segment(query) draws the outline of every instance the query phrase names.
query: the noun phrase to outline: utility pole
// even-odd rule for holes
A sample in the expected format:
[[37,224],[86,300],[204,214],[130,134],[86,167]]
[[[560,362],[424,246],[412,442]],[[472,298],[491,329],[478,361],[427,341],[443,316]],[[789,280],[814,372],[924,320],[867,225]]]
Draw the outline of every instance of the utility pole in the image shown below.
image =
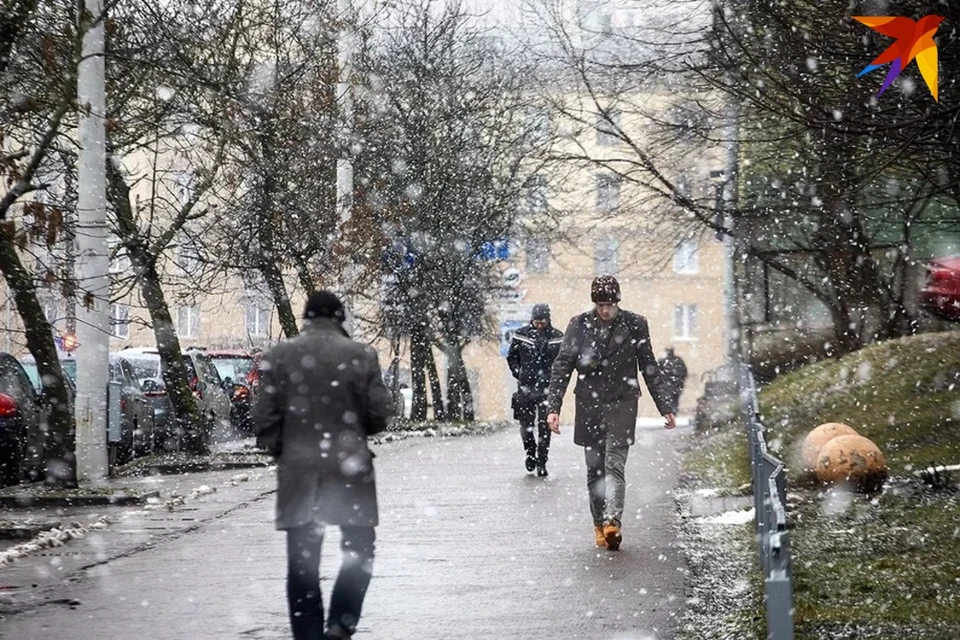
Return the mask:
[[[355,49],[356,43],[354,29],[355,15],[351,0],[338,0],[340,27],[338,35],[338,58],[339,74],[337,88],[337,99],[340,106],[340,156],[337,162],[337,187],[336,194],[341,234],[341,245],[346,237],[346,226],[352,218],[353,202],[353,180],[352,141],[354,121],[354,108],[352,82]],[[353,334],[355,327],[355,307],[353,299],[353,291],[355,276],[355,265],[351,259],[343,269],[342,284],[349,331]]]
[[723,218],[723,226],[727,231],[724,235],[724,326],[725,362],[729,365],[735,364],[739,358],[739,328],[736,297],[735,270],[736,248],[734,234],[734,212],[738,204],[739,111],[736,97],[728,94],[726,109],[727,122],[724,147]]
[[76,424],[77,472],[79,481],[96,482],[104,478],[108,471],[106,434],[107,418],[109,292],[107,236],[106,232],[105,115],[104,13],[102,0],[84,0],[80,20],[80,28],[83,34],[81,58],[78,64],[79,142],[78,180],[77,261],[77,295],[81,296],[76,315],[78,347],[76,353],[77,369],[75,410]]

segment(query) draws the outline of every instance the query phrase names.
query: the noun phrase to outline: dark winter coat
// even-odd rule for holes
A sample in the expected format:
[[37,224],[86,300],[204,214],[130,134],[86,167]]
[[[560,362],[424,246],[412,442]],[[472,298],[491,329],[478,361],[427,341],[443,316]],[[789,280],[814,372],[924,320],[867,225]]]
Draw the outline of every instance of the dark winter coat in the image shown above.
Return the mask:
[[341,326],[331,318],[306,321],[302,334],[274,347],[263,356],[260,367],[260,393],[254,409],[258,442],[277,458],[278,487],[276,525],[278,529],[288,529],[312,522],[344,526],[377,526],[378,515],[373,456],[367,445],[366,437],[384,430],[392,411],[392,401],[383,381],[377,355],[372,349],[349,339]]
[[513,377],[517,379],[521,396],[526,396],[533,400],[544,399],[549,384],[552,366],[559,353],[564,334],[550,325],[542,332],[535,329],[531,323],[516,330],[513,335],[508,352],[507,359]]
[[679,356],[673,355],[668,355],[662,359],[659,363],[660,368],[666,387],[672,395],[675,403],[678,402],[679,398],[682,394],[688,374],[687,368],[684,362]]
[[614,442],[632,444],[635,440],[638,400],[641,395],[638,370],[641,374],[661,415],[675,413],[676,407],[666,388],[653,352],[647,320],[642,316],[620,309],[605,337],[595,310],[572,318],[565,333],[559,356],[554,363],[547,402],[550,413],[559,413],[573,370],[578,372],[575,390],[576,406],[574,442],[582,446],[592,446],[611,436]]

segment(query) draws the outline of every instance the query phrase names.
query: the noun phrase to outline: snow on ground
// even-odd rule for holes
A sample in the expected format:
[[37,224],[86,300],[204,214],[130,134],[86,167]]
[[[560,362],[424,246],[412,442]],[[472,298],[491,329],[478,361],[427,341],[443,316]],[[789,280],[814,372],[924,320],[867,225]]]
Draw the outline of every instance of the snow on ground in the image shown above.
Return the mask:
[[755,510],[752,508],[745,510],[738,510],[728,511],[718,515],[704,517],[699,519],[702,524],[729,525],[741,525],[746,524],[755,520]]
[[[759,595],[747,578],[755,567],[755,550],[749,525],[731,521],[753,519],[753,509],[747,511],[729,512],[713,517],[679,518],[678,544],[686,559],[689,570],[687,606],[681,615],[675,640],[740,640],[753,637],[753,632],[747,627],[750,616],[761,605]],[[696,493],[682,488],[674,493],[680,505],[690,500]]]
[[58,528],[43,532],[29,540],[6,550],[0,553],[0,567],[8,565],[18,559],[41,550],[65,546],[71,540],[84,537],[89,531],[105,529],[110,523],[105,515],[92,522],[88,523],[74,523]]

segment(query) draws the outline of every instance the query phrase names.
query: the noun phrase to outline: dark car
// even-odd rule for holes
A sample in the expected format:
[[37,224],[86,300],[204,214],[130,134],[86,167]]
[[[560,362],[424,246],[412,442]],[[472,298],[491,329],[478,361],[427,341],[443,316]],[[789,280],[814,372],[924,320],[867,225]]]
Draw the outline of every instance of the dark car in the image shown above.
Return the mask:
[[38,480],[42,476],[45,432],[45,417],[41,401],[23,367],[10,353],[0,352],[0,482],[3,486],[17,484],[23,479]]
[[204,422],[196,434],[181,433],[174,422],[170,402],[162,376],[160,356],[156,348],[126,348],[118,354],[129,363],[153,409],[155,435],[154,439],[157,445],[168,450],[180,449],[183,435],[199,435],[208,445],[214,439],[218,439],[230,431],[230,402],[220,377],[211,361],[203,351],[187,350],[183,353],[190,388],[199,405]]
[[[114,354],[109,356],[108,417],[108,428],[107,437],[109,462],[111,466],[128,462],[136,456],[150,453],[153,449],[153,415],[152,408],[142,391],[130,365]],[[66,375],[67,389],[72,404],[76,398],[76,360],[72,358],[60,359],[61,367]],[[38,395],[42,393],[42,386],[38,369],[33,356],[25,356],[19,360]],[[112,401],[112,394],[119,391],[119,398]]]
[[920,301],[922,308],[931,314],[942,319],[955,322],[960,321],[960,256],[935,259],[928,263],[926,282],[920,293]]
[[208,350],[204,353],[209,357],[216,368],[231,399],[231,423],[239,435],[249,436],[254,433],[251,409],[254,399],[259,387],[259,373],[258,364],[253,356],[242,350]]

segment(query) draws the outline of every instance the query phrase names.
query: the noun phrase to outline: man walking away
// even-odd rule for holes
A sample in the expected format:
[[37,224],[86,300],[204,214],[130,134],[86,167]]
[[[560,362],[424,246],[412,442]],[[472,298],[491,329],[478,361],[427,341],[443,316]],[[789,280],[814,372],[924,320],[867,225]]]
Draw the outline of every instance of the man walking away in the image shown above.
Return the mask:
[[671,395],[673,406],[679,407],[679,400],[683,392],[688,375],[688,371],[683,359],[676,355],[673,346],[666,348],[666,356],[658,362],[662,374],[664,378],[666,387]]
[[675,407],[666,391],[652,348],[647,320],[642,316],[619,308],[621,294],[618,280],[605,274],[594,279],[590,290],[594,309],[571,319],[558,356],[554,364],[548,394],[548,425],[553,433],[560,434],[559,417],[564,396],[573,370],[577,370],[574,442],[585,448],[588,492],[597,546],[617,551],[622,541],[621,528],[626,486],[624,472],[630,445],[634,443],[640,390],[638,370],[642,375],[660,413],[664,416],[667,430],[675,427]]
[[[552,326],[549,305],[538,304],[533,307],[530,324],[519,329],[513,334],[507,358],[512,375],[518,382],[518,391],[514,394],[512,403],[515,419],[519,420],[523,445],[526,452],[525,466],[528,473],[536,470],[539,477],[547,476],[547,465],[551,434],[547,426],[546,415],[546,392],[549,385],[551,368],[559,352],[563,334]],[[534,434],[535,423],[537,428],[536,438]]]
[[[254,409],[258,442],[277,459],[278,486],[276,528],[287,532],[288,577],[287,592],[293,640],[346,639],[355,632],[371,576],[378,514],[373,458],[366,441],[368,436],[384,430],[391,413],[391,398],[383,382],[377,355],[373,350],[349,339],[342,325],[345,315],[340,299],[327,290],[311,294],[305,306],[303,333],[268,350],[261,362],[261,392]],[[324,615],[319,576],[320,553],[325,525],[341,526],[342,565],[332,591],[327,631],[324,635]]]

